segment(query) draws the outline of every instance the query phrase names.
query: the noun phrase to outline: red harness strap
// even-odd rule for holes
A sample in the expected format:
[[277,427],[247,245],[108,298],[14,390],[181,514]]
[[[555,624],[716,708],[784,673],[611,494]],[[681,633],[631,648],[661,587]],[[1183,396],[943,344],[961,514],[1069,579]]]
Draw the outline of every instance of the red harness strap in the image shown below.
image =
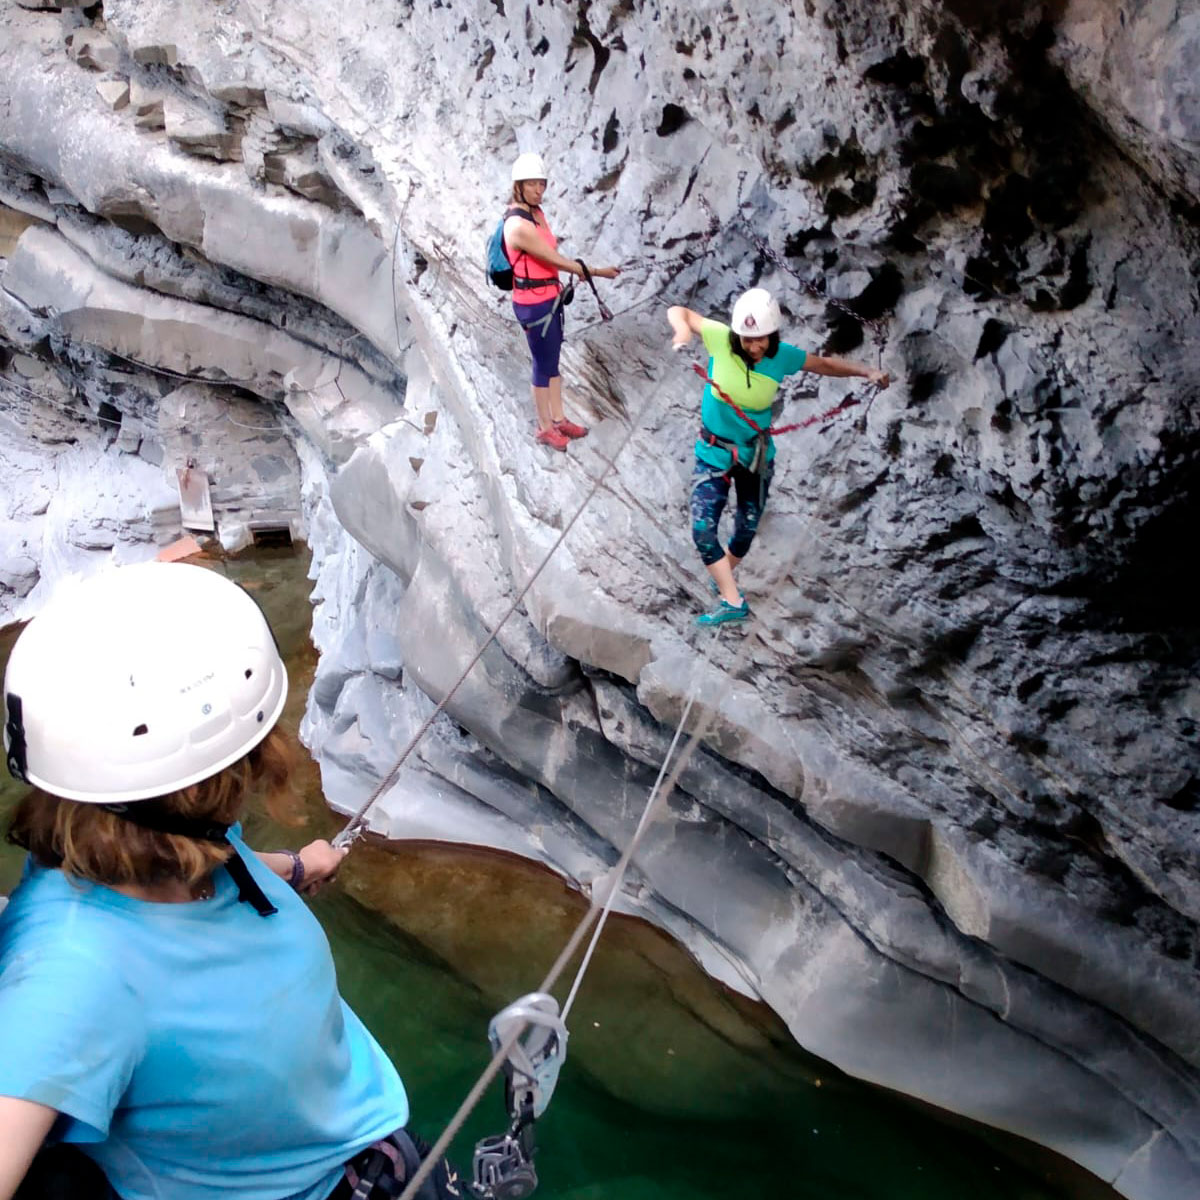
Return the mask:
[[723,402],[730,406],[740,419],[750,426],[756,434],[774,436],[805,428],[822,423],[861,403],[857,396],[850,395],[838,404],[822,413],[811,416],[799,422],[786,425],[763,428],[747,415],[745,411],[732,400],[707,373],[699,363],[691,363],[692,369],[710,385],[715,395]]

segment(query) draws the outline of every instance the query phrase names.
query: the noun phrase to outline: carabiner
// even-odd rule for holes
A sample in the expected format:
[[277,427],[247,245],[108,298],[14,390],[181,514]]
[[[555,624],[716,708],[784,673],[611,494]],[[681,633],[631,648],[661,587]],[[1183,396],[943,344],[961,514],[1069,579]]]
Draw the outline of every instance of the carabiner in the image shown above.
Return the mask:
[[502,1010],[489,1022],[488,1035],[493,1051],[497,1051],[522,1029],[508,1053],[504,1068],[509,1086],[510,1112],[514,1120],[538,1118],[544,1113],[553,1094],[566,1053],[568,1030],[560,1017],[557,999],[547,993],[532,993],[520,998]]

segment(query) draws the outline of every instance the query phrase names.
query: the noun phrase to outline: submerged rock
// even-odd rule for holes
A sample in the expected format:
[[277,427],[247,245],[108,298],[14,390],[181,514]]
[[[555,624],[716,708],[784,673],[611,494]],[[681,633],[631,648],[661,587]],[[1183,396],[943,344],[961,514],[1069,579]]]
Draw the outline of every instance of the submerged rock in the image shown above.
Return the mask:
[[[718,3],[645,6],[342,6],[336,23],[307,0],[226,8],[110,0],[68,18],[11,6],[0,9],[0,136],[3,202],[39,221],[0,244],[0,405],[19,351],[42,375],[21,375],[23,455],[43,464],[83,420],[119,420],[123,442],[86,451],[143,496],[190,456],[248,505],[253,486],[291,515],[304,476],[304,525],[317,553],[314,636],[322,655],[305,725],[335,807],[357,809],[515,602],[516,609],[372,813],[379,832],[479,841],[542,859],[587,888],[628,842],[685,705],[709,730],[638,856],[621,902],[672,929],[723,976],[768,1000],[802,1043],[850,1072],[1058,1148],[1138,1200],[1182,1197],[1200,1186],[1198,923],[1200,916],[1200,654],[1189,575],[1200,434],[1197,205],[1196,24],[1177,6],[893,4],[774,5],[750,18]],[[743,578],[760,625],[714,636],[691,624],[708,597],[685,520],[699,381],[667,348],[666,303],[719,314],[751,283],[779,294],[794,342],[883,363],[897,381],[870,405],[780,441],[772,501]],[[552,165],[547,211],[567,251],[626,266],[605,292],[618,319],[600,323],[588,292],[571,308],[564,371],[570,412],[593,430],[561,457],[533,445],[524,342],[480,271],[481,247],[504,202],[509,159],[536,147]],[[141,536],[127,511],[47,534],[32,484],[7,499],[15,533],[0,553],[0,593],[34,608],[63,543],[97,557]],[[849,386],[806,376],[787,393],[800,417],[833,407]],[[203,427],[184,434],[171,423],[185,403]]]

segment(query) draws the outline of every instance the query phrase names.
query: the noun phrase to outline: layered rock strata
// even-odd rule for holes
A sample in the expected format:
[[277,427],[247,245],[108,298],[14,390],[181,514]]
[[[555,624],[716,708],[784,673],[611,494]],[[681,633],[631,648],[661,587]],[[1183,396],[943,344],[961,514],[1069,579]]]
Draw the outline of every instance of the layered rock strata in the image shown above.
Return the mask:
[[[307,524],[319,557],[315,635],[323,655],[306,723],[335,806],[360,803],[574,519],[569,535],[373,816],[380,832],[480,840],[536,856],[590,885],[625,845],[688,698],[713,725],[641,854],[624,902],[673,927],[716,968],[773,1004],[803,1044],[851,1072],[1055,1146],[1135,1198],[1180,1197],[1199,1188],[1197,921],[1200,911],[1197,631],[1185,557],[1197,504],[1200,115],[1196,93],[1200,25],[1176,5],[779,4],[750,18],[727,5],[344,5],[335,26],[308,0],[204,6],[108,0],[102,7],[0,8],[2,202],[35,223],[7,241],[0,296],[5,375],[45,407],[62,391],[162,429],[182,406],[257,403],[307,466]],[[761,626],[700,640],[690,622],[707,595],[688,537],[685,506],[698,387],[684,360],[667,353],[663,305],[678,301],[717,315],[754,282],[780,294],[795,342],[882,361],[897,381],[868,408],[781,442],[772,502],[743,580]],[[571,409],[593,432],[560,458],[532,446],[525,352],[500,299],[484,293],[479,251],[502,203],[508,159],[535,147],[553,163],[547,210],[568,251],[627,265],[609,296],[618,319],[602,324],[586,295],[574,306],[564,367]],[[31,537],[3,551],[2,596],[28,594],[48,552]],[[801,414],[835,404],[847,385],[808,380],[788,392]],[[214,473],[235,451],[209,446]]]

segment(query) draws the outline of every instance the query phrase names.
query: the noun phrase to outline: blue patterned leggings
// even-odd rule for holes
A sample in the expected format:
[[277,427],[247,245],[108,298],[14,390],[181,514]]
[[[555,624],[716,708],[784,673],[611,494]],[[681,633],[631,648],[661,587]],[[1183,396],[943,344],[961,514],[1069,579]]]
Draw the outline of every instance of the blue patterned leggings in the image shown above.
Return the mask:
[[728,500],[732,478],[737,500],[734,529],[728,548],[730,555],[744,559],[752,543],[764,508],[773,470],[770,466],[764,480],[742,467],[735,466],[728,476],[716,471],[712,466],[697,459],[693,470],[693,487],[690,504],[693,540],[706,566],[721,560],[725,552],[720,543],[718,532],[720,520]]

